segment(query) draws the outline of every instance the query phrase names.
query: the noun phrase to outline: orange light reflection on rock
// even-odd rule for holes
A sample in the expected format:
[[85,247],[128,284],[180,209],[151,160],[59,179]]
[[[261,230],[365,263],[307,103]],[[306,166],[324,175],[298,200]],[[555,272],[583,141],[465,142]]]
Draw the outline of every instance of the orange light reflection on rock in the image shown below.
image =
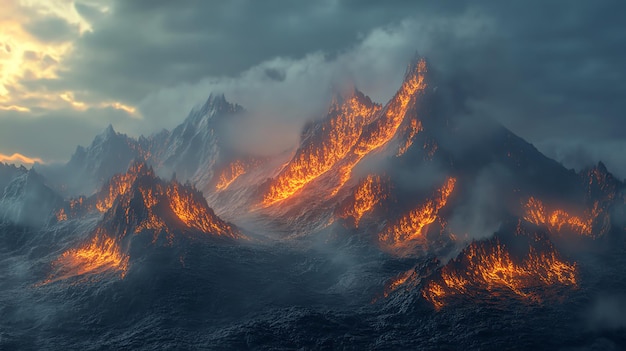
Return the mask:
[[413,281],[415,277],[415,270],[412,269],[402,273],[396,277],[392,279],[386,284],[385,289],[383,294],[385,298],[402,286],[405,286],[409,281]]
[[59,221],[65,221],[69,218],[68,217],[66,213],[64,208],[61,208],[56,214],[55,216],[58,222]]
[[506,247],[498,241],[493,245],[486,243],[472,243],[458,258],[442,268],[440,278],[430,281],[422,290],[423,297],[434,305],[436,309],[442,308],[449,297],[460,294],[475,296],[483,290],[492,295],[497,295],[503,292],[511,292],[516,296],[525,300],[538,302],[542,301],[542,295],[533,289],[540,287],[543,293],[547,287],[556,285],[561,286],[577,286],[577,269],[575,263],[569,263],[559,258],[555,250],[551,249],[546,252],[538,252],[531,247],[528,253],[521,262],[515,262]]
[[130,189],[133,184],[140,175],[146,172],[152,173],[154,171],[145,169],[147,166],[143,163],[134,163],[128,171],[128,172],[122,174],[118,174],[112,177],[101,193],[97,197],[95,206],[97,210],[103,213],[112,207],[115,200],[118,196],[126,194]]
[[380,116],[365,128],[365,131],[353,149],[353,154],[339,170],[340,178],[340,182],[336,188],[335,193],[350,179],[354,167],[366,156],[384,146],[392,140],[401,126],[410,105],[412,98],[419,92],[424,90],[427,86],[425,79],[425,75],[427,71],[426,61],[422,59],[418,63],[408,75],[400,89],[389,103],[386,109],[382,111]]
[[120,278],[124,278],[128,268],[129,256],[123,253],[118,244],[114,239],[103,233],[97,233],[88,243],[80,247],[66,251],[52,264],[54,271],[50,276],[43,284],[80,276],[98,274],[110,271],[118,273]]
[[456,179],[451,177],[446,182],[441,188],[437,190],[436,195],[423,204],[398,219],[398,220],[387,225],[379,235],[379,240],[383,248],[392,251],[401,250],[410,247],[413,242],[422,240],[428,226],[436,220],[439,212],[447,203],[449,197],[452,193],[456,183]]
[[355,94],[340,105],[336,104],[331,108],[331,114],[336,114],[336,118],[327,119],[321,126],[321,142],[315,142],[307,144],[301,149],[296,154],[272,183],[269,190],[264,197],[263,203],[266,207],[290,197],[305,186],[330,170],[334,165],[345,157],[359,139],[363,127],[369,118],[379,109],[378,105],[367,103],[362,97]]
[[172,210],[181,221],[190,228],[194,228],[203,232],[232,237],[237,236],[232,227],[226,223],[216,220],[216,216],[213,213],[209,213],[189,189],[185,188],[178,183],[174,183],[167,188],[167,196]]
[[243,161],[237,160],[232,163],[226,168],[222,171],[218,178],[218,181],[216,185],[216,191],[222,191],[228,188],[235,180],[246,172]]
[[271,184],[269,191],[265,194],[262,205],[268,206],[284,200],[292,196],[302,188],[333,168],[338,172],[339,181],[334,191],[331,195],[335,195],[340,188],[350,179],[353,169],[365,156],[389,143],[394,137],[404,120],[412,99],[418,92],[426,88],[425,77],[427,69],[425,60],[420,60],[408,74],[400,89],[386,107],[373,121],[369,121],[379,110],[379,105],[366,105],[356,95],[337,108],[340,118],[332,119],[321,126],[324,135],[322,144],[312,143],[299,150],[287,166]]
[[346,206],[339,212],[339,217],[346,219],[350,217],[354,219],[355,226],[358,228],[360,221],[365,214],[373,210],[375,206],[388,197],[386,190],[383,185],[380,176],[376,175],[369,175],[358,184],[352,196]]
[[589,236],[593,236],[593,223],[601,213],[598,202],[594,203],[594,207],[585,213],[584,217],[575,216],[563,210],[559,209],[551,211],[546,208],[543,202],[531,196],[525,205],[525,214],[524,219],[536,225],[546,225],[551,231],[560,232],[565,229],[570,230],[580,235]]
[[423,130],[422,122],[415,119],[412,119],[409,127],[408,128],[408,134],[404,143],[400,146],[398,151],[397,156],[401,156],[413,145],[414,139],[417,134]]

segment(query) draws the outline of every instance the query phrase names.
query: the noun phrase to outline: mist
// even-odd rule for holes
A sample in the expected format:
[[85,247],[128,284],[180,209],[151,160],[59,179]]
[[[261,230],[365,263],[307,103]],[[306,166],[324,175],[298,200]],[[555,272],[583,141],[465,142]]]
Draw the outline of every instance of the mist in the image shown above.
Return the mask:
[[499,229],[503,216],[508,210],[502,195],[510,185],[511,175],[507,169],[497,164],[493,164],[481,170],[472,182],[466,186],[467,195],[463,197],[462,203],[457,206],[452,214],[448,223],[450,231],[460,238],[464,239],[464,242],[459,244],[464,245],[469,241],[485,239],[490,237]]
[[196,82],[167,87],[147,96],[139,105],[145,123],[141,124],[141,130],[128,131],[133,134],[154,132],[164,128],[170,129],[182,121],[181,111],[187,111],[200,104],[212,93],[223,93],[229,102],[240,104],[246,109],[248,117],[244,123],[236,123],[225,130],[235,149],[255,154],[271,154],[294,147],[299,140],[300,132],[306,122],[321,118],[326,114],[333,95],[342,93],[355,87],[371,97],[373,101],[384,104],[393,96],[403,80],[405,69],[416,55],[426,55],[442,76],[458,75],[451,59],[443,59],[471,49],[461,43],[469,43],[473,47],[485,41],[485,32],[489,20],[469,11],[448,19],[429,18],[425,16],[378,28],[366,34],[355,44],[336,54],[332,55],[321,51],[310,53],[301,58],[277,57],[254,66],[235,77],[205,77]]

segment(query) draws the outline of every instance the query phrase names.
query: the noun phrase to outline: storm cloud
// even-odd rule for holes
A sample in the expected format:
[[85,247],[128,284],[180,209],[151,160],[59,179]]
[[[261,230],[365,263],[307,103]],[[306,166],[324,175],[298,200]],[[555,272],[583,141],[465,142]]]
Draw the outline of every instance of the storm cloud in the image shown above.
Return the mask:
[[[117,101],[137,108],[142,119],[115,109],[98,107],[80,113],[89,115],[74,120],[85,136],[113,122],[116,129],[136,135],[174,126],[184,118],[191,107],[202,102],[212,92],[225,92],[226,98],[256,112],[250,130],[261,130],[250,138],[253,145],[267,138],[266,131],[281,125],[285,145],[293,143],[304,120],[321,115],[333,93],[354,85],[378,102],[385,102],[399,85],[406,66],[415,53],[426,56],[464,114],[492,117],[570,167],[581,168],[602,160],[623,179],[626,175],[621,156],[626,145],[626,102],[623,98],[626,87],[626,48],[626,26],[620,18],[626,7],[622,2],[574,3],[568,1],[507,3],[485,1],[445,3],[425,1],[351,1],[331,0],[316,2],[278,0],[262,2],[243,0],[226,2],[210,1],[116,1],[102,9],[97,2],[77,2],[73,9],[92,26],[74,39],[72,52],[61,61],[62,68],[55,79],[22,79],[21,83],[33,91],[57,92],[72,91],[76,100],[96,104],[100,101]],[[63,111],[32,111],[28,112],[0,111],[1,129],[13,129],[21,135],[44,133],[43,127],[14,129],[26,120],[56,119]],[[32,155],[66,160],[77,138],[67,138],[60,132],[57,143],[29,145]],[[69,27],[44,18],[29,25],[34,33],[50,33],[41,40],[67,39]],[[1,138],[0,152],[23,152],[13,140]]]

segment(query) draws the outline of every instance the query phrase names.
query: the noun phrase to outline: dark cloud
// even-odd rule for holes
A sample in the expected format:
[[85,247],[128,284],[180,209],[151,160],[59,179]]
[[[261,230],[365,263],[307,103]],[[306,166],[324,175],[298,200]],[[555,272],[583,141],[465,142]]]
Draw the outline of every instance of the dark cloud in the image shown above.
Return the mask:
[[355,3],[329,0],[316,2],[277,0],[260,2],[239,0],[230,2],[212,1],[191,1],[182,6],[178,3],[146,1],[118,1],[112,7],[113,14],[94,24],[94,32],[86,34],[77,44],[76,55],[69,62],[70,69],[62,76],[91,91],[129,102],[136,102],[154,89],[186,82],[194,82],[208,76],[234,76],[258,63],[278,57],[301,58],[317,50],[332,54],[343,51],[372,29],[402,20],[419,9],[419,2],[406,2],[388,3],[372,2],[360,5]]
[[[428,57],[435,70],[461,112],[468,115],[486,115],[496,119],[549,154],[575,167],[604,158],[617,160],[606,164],[618,164],[619,154],[610,150],[622,150],[626,144],[626,101],[623,97],[626,90],[626,25],[622,18],[626,4],[615,0],[603,2],[527,1],[520,3],[484,1],[466,2],[325,0],[316,2],[281,0],[188,1],[183,4],[170,1],[118,1],[113,2],[107,14],[87,4],[76,4],[76,10],[92,22],[93,32],[87,32],[77,41],[72,55],[64,60],[65,68],[58,80],[30,80],[22,83],[30,89],[52,91],[74,90],[81,101],[117,100],[132,105],[140,104],[146,123],[145,131],[176,125],[191,108],[215,90],[225,91],[228,98],[253,109],[267,110],[259,115],[273,115],[282,107],[282,122],[294,117],[293,129],[327,103],[330,90],[351,82],[382,103],[398,85],[407,62],[415,51]],[[40,21],[33,29],[54,28],[53,24]],[[294,112],[300,102],[303,112]]]
[[62,42],[71,40],[78,36],[79,31],[78,26],[72,25],[62,18],[56,17],[45,17],[43,18],[38,18],[23,25],[23,28],[28,32],[42,41],[47,42]]
[[97,109],[93,108],[85,111],[77,111],[69,109],[52,112],[46,111],[35,111],[40,116],[34,119],[26,113],[11,111],[1,111],[0,116],[0,150],[7,153],[17,152],[41,158],[46,162],[63,161],[68,160],[70,156],[75,150],[77,145],[89,145],[95,136],[103,131],[109,121],[115,125],[128,126],[129,117],[125,112],[109,108]]

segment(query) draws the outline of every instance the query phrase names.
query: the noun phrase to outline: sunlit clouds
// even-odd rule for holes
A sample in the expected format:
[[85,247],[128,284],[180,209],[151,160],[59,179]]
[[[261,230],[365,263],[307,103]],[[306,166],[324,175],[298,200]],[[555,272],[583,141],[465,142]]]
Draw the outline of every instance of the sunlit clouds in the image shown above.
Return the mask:
[[35,163],[43,163],[43,159],[35,157],[31,158],[26,156],[19,153],[15,153],[9,156],[10,155],[5,155],[1,153],[0,154],[0,162],[7,163],[17,163],[27,165],[31,165]]
[[66,65],[66,59],[71,55],[77,55],[75,42],[92,30],[92,23],[76,9],[82,6],[87,6],[92,10],[107,16],[109,8],[94,1],[77,5],[74,1],[64,0],[0,0],[1,11],[0,16],[0,111],[10,111],[28,114],[28,118],[41,117],[51,111],[66,110],[86,111],[91,108],[110,108],[126,112],[132,117],[138,117],[135,108],[118,101],[94,97],[85,91],[75,91],[60,78],[60,73],[72,69]]

